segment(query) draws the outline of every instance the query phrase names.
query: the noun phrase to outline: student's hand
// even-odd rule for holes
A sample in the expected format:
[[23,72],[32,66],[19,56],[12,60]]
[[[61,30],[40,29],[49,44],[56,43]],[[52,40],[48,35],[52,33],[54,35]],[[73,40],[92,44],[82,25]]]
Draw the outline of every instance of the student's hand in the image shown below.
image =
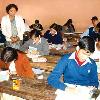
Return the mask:
[[28,50],[26,50],[25,53],[28,53]]
[[39,52],[37,50],[34,50],[33,49],[32,54],[37,55],[39,55]]
[[12,43],[15,43],[21,39],[17,36],[15,37],[11,36],[10,38]]

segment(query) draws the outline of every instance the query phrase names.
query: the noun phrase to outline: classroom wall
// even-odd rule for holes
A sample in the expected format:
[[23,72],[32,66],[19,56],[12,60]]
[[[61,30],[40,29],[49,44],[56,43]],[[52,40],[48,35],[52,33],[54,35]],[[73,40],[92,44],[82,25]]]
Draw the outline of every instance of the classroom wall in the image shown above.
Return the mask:
[[6,15],[5,8],[9,3],[16,3],[14,4],[18,5],[19,10],[18,13],[19,14],[24,17],[29,25],[30,25],[35,22],[34,21],[35,19],[39,19],[41,24],[42,24],[44,28],[46,28],[54,22],[55,22],[62,25],[68,20],[66,19],[72,18],[73,20],[73,22],[77,31],[83,31],[91,24],[91,20],[90,20],[92,16],[97,15],[95,16],[100,17],[99,8],[100,10],[100,0],[0,0],[0,21],[1,21],[2,16]]

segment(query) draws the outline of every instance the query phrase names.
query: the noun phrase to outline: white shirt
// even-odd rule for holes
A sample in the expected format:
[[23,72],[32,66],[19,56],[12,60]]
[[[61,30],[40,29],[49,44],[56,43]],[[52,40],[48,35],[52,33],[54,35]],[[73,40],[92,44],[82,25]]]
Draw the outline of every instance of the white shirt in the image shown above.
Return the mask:
[[10,63],[9,70],[11,74],[15,74],[16,73],[15,62],[13,61]]
[[[5,15],[7,16],[2,17],[1,23],[1,27],[3,35],[7,36],[6,37],[6,40],[9,41],[11,41],[10,37],[12,36],[11,29],[11,23],[9,17],[9,15]],[[23,40],[23,35],[25,31],[25,25],[22,17],[17,15],[15,15],[16,26],[17,28],[18,34],[18,38],[19,36],[20,40]]]
[[95,50],[93,54],[92,53],[90,57],[93,59],[100,59],[100,52],[97,48],[96,45],[97,41],[95,44]]

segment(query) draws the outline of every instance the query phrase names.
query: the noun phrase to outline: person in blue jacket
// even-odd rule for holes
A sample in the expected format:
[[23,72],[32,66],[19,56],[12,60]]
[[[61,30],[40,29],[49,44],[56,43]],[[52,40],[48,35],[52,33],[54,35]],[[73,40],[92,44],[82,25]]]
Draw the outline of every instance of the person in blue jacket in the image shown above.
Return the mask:
[[[94,52],[95,48],[95,42],[92,38],[88,36],[84,36],[83,38],[79,40],[78,46],[76,51],[72,53],[66,54],[60,59],[54,69],[48,77],[48,84],[57,89],[59,89],[63,91],[67,91],[67,93],[69,89],[70,90],[77,91],[75,90],[77,86],[95,87],[98,88],[98,80],[97,67],[95,61],[88,56],[92,55],[90,54]],[[74,86],[75,87],[70,87],[69,84]],[[61,79],[62,75],[63,77],[63,82]],[[89,100],[87,99],[81,99],[84,100]],[[55,100],[59,100],[61,99],[57,99]],[[71,99],[69,100],[73,100],[75,99]],[[62,100],[64,100],[63,98]],[[77,100],[79,100],[78,98]]]

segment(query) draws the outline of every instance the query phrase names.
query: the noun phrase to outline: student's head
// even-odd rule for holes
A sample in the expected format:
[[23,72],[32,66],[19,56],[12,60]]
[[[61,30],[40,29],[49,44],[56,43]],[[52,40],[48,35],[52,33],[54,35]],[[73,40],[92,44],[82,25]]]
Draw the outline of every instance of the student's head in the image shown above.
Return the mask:
[[64,25],[64,26],[68,26],[68,25],[72,24],[72,19],[68,19],[68,20]]
[[53,37],[55,34],[57,34],[58,29],[58,25],[55,23],[53,23],[50,27],[50,32]]
[[97,26],[98,20],[97,16],[93,16],[91,19],[92,23],[95,28],[96,24]]
[[67,23],[72,23],[72,19],[68,19]]
[[39,24],[39,20],[35,20],[35,24]]
[[78,44],[79,48],[79,58],[83,60],[83,61],[87,59],[91,54],[92,53],[94,52],[95,48],[95,43],[94,39],[88,36],[85,36],[81,39],[80,40]]
[[30,33],[30,37],[34,42],[38,42],[40,40],[41,36],[41,32],[37,30],[32,30]]
[[8,47],[4,48],[4,49],[1,54],[1,60],[5,62],[5,63],[9,63],[13,61],[13,60],[17,60],[18,57],[17,50],[11,47]]
[[6,8],[6,12],[11,16],[15,16],[15,15],[18,10],[18,9],[17,5],[13,4],[9,4]]

